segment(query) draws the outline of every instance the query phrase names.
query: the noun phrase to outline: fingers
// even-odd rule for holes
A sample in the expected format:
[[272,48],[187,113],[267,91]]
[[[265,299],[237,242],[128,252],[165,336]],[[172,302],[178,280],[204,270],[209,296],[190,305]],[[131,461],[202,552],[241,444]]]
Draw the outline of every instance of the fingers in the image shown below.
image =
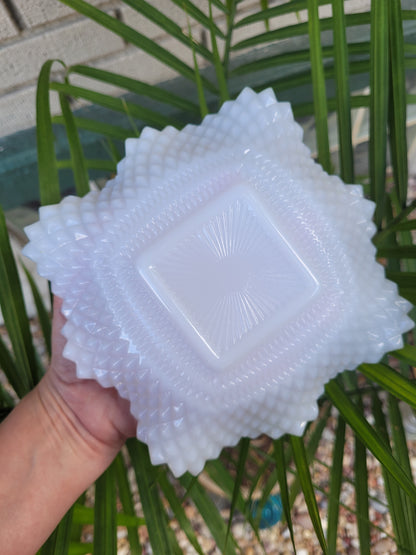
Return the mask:
[[53,310],[52,333],[52,346],[53,354],[62,354],[63,349],[65,345],[66,341],[61,332],[62,328],[66,321],[66,320],[61,311],[62,305],[63,302],[61,298],[55,296],[53,302]]
[[68,379],[74,379],[76,375],[75,368],[75,364],[64,357],[63,352],[66,342],[65,338],[62,334],[62,329],[66,321],[66,319],[61,310],[63,302],[61,298],[54,296],[53,305],[52,336],[52,356],[51,365],[54,369],[62,378],[65,377]]
[[62,298],[57,296],[53,296],[53,313],[52,334],[58,334],[62,328],[66,321],[66,319],[61,311],[63,302]]

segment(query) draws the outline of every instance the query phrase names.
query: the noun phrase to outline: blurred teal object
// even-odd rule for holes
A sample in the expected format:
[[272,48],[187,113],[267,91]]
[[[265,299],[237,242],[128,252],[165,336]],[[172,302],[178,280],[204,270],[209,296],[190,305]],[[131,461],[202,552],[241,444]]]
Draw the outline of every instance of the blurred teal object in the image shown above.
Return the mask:
[[[271,527],[277,523],[281,520],[283,510],[281,498],[279,494],[275,495],[271,495],[261,509],[261,515],[259,523],[259,528],[263,529]],[[251,513],[254,520],[258,518],[259,501],[253,501],[251,505]]]

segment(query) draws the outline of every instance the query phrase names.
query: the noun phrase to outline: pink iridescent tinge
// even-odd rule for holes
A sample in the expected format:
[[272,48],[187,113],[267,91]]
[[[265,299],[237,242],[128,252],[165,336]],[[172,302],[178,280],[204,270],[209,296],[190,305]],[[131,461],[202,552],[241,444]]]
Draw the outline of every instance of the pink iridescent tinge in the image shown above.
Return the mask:
[[39,273],[51,281],[53,292],[64,299],[66,357],[76,363],[78,377],[96,379],[103,387],[115,387],[121,396],[128,399],[137,422],[137,437],[148,444],[153,463],[168,463],[174,474],[201,472],[206,460],[217,457],[222,447],[235,444],[242,436],[301,434],[307,422],[317,416],[317,401],[326,382],[340,371],[354,368],[362,362],[377,362],[388,351],[402,347],[402,334],[414,326],[407,313],[412,306],[398,295],[396,285],[385,279],[383,267],[377,264],[371,238],[375,230],[371,219],[375,204],[363,198],[361,186],[343,184],[338,177],[328,175],[310,157],[288,103],[279,103],[270,89],[257,94],[246,87],[235,101],[226,102],[217,114],[207,116],[199,126],[189,125],[180,131],[170,127],[160,131],[145,127],[139,139],[126,140],[126,157],[119,163],[117,174],[101,192],[91,192],[83,198],[68,196],[60,204],[40,208],[40,221],[25,229],[30,240],[23,253],[37,262]]

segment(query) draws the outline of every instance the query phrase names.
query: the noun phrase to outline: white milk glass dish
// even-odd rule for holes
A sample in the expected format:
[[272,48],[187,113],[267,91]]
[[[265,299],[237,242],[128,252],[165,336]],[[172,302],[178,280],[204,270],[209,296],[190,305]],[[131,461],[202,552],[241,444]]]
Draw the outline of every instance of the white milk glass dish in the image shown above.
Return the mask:
[[76,363],[78,377],[96,379],[103,387],[115,387],[121,396],[129,400],[137,422],[137,437],[148,444],[153,463],[168,463],[175,475],[201,472],[206,460],[217,457],[222,447],[236,444],[242,436],[255,437],[264,432],[275,438],[285,433],[301,434],[307,422],[317,415],[317,402],[326,382],[345,369],[353,369],[362,362],[377,362],[387,352],[402,347],[402,335],[414,325],[406,314],[412,306],[398,295],[397,286],[385,278],[383,267],[376,262],[372,241],[374,204],[363,197],[361,186],[344,184],[337,176],[329,176],[311,157],[288,103],[279,103],[270,89],[257,94],[247,88],[233,101],[226,102],[217,114],[207,116],[199,126],[188,125],[181,131],[169,127],[160,132],[146,127],[139,138],[126,140],[126,157],[119,163],[117,174],[101,192],[91,192],[83,198],[69,196],[57,205],[40,208],[40,221],[25,229],[30,240],[24,252],[37,263],[39,273],[51,281],[53,292],[63,298],[63,312],[67,319],[63,332],[67,340],[64,355]]

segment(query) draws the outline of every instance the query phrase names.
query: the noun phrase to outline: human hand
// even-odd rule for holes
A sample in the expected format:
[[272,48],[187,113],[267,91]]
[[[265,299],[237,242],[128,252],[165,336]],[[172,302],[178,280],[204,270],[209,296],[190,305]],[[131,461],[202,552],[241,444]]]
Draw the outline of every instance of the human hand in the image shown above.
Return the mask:
[[[62,300],[55,297],[52,338],[52,358],[49,370],[35,388],[21,400],[0,426],[0,550],[2,555],[31,555],[38,550],[73,503],[109,466],[128,437],[135,434],[136,422],[130,413],[128,401],[121,399],[114,389],[104,389],[94,380],[81,380],[76,377],[75,365],[62,356],[65,340],[60,331],[65,321],[61,312]],[[16,495],[17,489],[25,495]]]
[[50,367],[40,384],[40,393],[44,406],[52,400],[57,402],[65,415],[71,419],[74,432],[80,434],[84,441],[91,442],[96,447],[110,448],[116,452],[121,448],[127,438],[135,435],[136,421],[130,412],[128,401],[120,397],[114,388],[103,388],[96,381],[77,378],[75,364],[62,356],[66,340],[60,332],[66,320],[61,311],[62,299],[55,296],[53,310],[52,337],[52,355]]

